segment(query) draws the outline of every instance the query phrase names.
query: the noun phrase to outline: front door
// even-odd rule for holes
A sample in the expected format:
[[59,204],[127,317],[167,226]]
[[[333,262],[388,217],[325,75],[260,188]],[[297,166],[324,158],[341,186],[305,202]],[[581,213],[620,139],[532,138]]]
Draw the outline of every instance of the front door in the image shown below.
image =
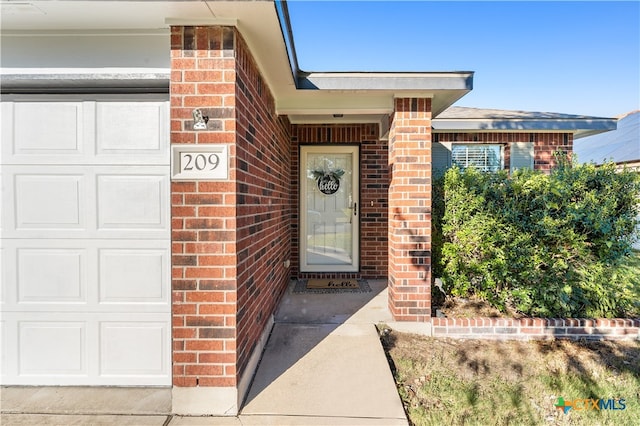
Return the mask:
[[300,264],[301,272],[358,272],[359,265],[359,147],[348,145],[315,145],[301,147],[300,170],[301,229],[300,234]]

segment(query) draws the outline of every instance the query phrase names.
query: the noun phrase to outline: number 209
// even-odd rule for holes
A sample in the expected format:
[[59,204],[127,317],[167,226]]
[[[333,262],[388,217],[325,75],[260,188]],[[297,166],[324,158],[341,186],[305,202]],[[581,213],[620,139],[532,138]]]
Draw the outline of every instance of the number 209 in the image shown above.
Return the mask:
[[208,171],[215,170],[220,163],[220,157],[216,153],[208,154],[197,154],[183,153],[183,171],[192,171],[194,170],[201,171],[207,170]]

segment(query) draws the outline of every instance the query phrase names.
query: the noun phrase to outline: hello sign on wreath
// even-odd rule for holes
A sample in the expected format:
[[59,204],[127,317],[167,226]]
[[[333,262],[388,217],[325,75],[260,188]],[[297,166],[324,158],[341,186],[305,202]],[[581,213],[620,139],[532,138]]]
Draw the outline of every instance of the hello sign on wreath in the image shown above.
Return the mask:
[[344,170],[340,169],[330,171],[318,170],[313,170],[313,175],[316,180],[318,189],[320,192],[326,195],[332,195],[339,191],[340,185],[340,178],[345,174]]

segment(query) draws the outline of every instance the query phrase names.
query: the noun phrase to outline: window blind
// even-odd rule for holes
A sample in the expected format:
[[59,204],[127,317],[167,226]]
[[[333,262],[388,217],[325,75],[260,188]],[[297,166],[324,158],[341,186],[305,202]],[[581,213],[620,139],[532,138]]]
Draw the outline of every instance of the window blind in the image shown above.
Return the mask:
[[473,167],[481,171],[490,172],[497,172],[501,167],[501,145],[495,145],[469,144],[464,145],[460,144],[455,144],[452,149],[452,163],[463,169]]

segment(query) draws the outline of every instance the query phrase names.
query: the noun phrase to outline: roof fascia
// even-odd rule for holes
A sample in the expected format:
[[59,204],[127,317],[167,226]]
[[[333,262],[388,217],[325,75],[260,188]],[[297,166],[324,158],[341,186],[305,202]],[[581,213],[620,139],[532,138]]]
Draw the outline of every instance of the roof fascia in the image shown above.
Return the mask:
[[537,132],[570,132],[575,133],[576,138],[588,136],[613,130],[617,128],[617,121],[613,119],[591,117],[582,119],[466,119],[433,119],[432,124],[433,131],[438,133],[451,132],[520,132],[524,131]]
[[0,71],[2,82],[0,89],[0,93],[26,94],[33,93],[44,94],[103,93],[169,93],[170,71],[162,69],[135,69],[120,68],[116,69],[4,69]]
[[457,90],[470,91],[473,87],[473,72],[469,71],[461,72],[300,72],[297,79],[297,88],[308,90],[366,90],[409,91],[417,92],[426,91],[430,93],[436,91]]
[[289,64],[294,82],[297,82],[300,71],[298,63],[293,34],[288,8],[286,0],[275,0],[274,4],[279,22],[285,46],[289,60]]

